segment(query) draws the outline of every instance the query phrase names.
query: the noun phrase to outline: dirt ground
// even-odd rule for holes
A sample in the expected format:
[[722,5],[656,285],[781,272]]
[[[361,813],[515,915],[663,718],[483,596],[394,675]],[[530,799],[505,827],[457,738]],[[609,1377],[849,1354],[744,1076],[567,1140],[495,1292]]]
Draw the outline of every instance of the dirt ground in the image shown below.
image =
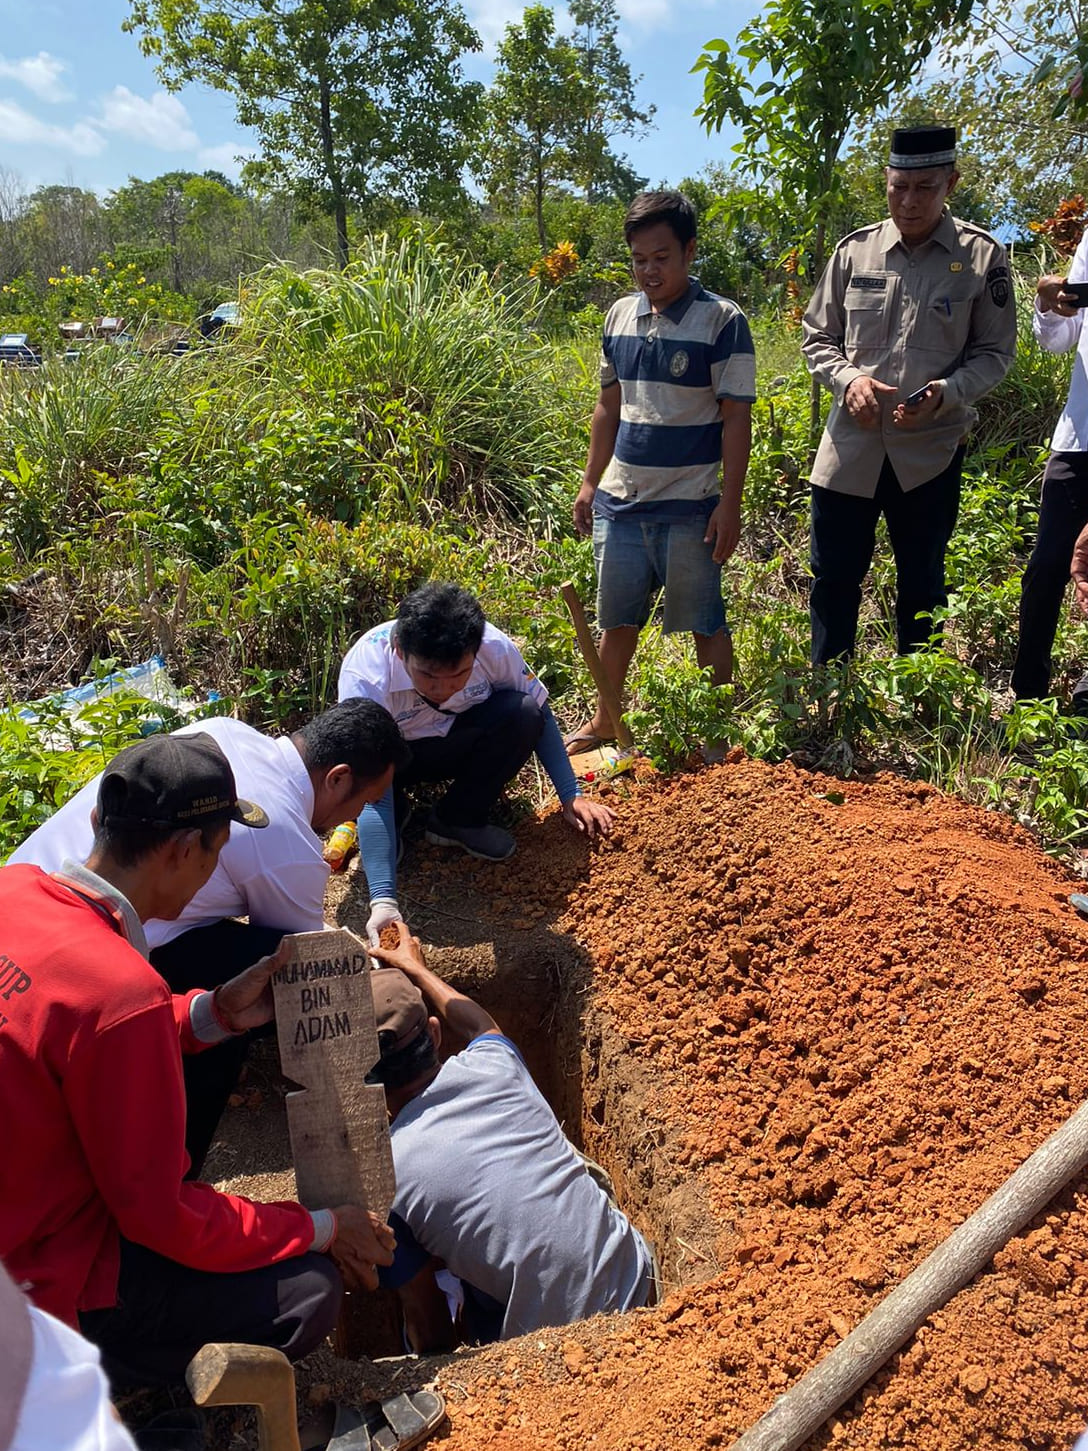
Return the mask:
[[[688,776],[634,787],[612,841],[592,851],[553,814],[518,827],[519,855],[499,867],[418,845],[408,855],[401,904],[441,970],[480,995],[520,1044],[569,1131],[613,1171],[625,1207],[660,1247],[669,1293],[656,1309],[596,1320],[436,1362],[391,1362],[361,1368],[324,1353],[302,1371],[303,1395],[369,1396],[384,1375],[409,1385],[435,1378],[450,1404],[443,1450],[688,1451],[728,1445],[940,1243],[1087,1096],[1088,928],[1066,903],[1078,883],[1013,822],[888,775],[855,784],[741,759]],[[1067,1448],[1088,1419],[1088,1179],[1079,1179],[904,1348],[808,1446],[947,1448]],[[330,893],[330,913],[358,929],[365,918],[365,886],[353,870]],[[241,1105],[219,1151],[222,1176],[267,1115]],[[284,1170],[283,1149],[267,1148],[266,1168]],[[251,1190],[258,1182],[242,1173],[228,1182]],[[283,1193],[283,1171],[264,1186]]]

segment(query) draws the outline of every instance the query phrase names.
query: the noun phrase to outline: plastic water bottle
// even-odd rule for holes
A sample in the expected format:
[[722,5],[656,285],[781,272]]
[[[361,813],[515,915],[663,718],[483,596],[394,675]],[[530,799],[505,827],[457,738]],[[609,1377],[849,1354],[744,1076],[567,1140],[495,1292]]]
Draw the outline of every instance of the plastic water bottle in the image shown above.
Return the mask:
[[358,834],[356,821],[347,821],[336,827],[325,846],[323,856],[333,872],[343,871],[358,847]]

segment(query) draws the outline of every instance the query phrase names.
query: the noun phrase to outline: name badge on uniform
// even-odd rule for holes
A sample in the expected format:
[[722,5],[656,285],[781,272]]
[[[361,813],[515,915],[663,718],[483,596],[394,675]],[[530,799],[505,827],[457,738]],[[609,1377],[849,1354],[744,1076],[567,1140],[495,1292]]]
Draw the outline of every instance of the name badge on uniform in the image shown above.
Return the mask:
[[879,275],[854,275],[849,281],[849,288],[866,291],[887,291],[887,277]]
[[954,261],[949,263],[949,272],[957,273],[963,271],[963,263],[959,261]]

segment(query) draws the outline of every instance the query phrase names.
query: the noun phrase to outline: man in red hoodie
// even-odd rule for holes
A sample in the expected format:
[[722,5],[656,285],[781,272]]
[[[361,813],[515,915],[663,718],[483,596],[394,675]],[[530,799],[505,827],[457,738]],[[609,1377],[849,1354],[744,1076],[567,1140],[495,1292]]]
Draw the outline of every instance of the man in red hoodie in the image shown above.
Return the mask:
[[212,1341],[269,1344],[296,1360],[320,1343],[337,1319],[343,1286],[376,1285],[375,1265],[392,1263],[392,1231],[357,1205],[312,1212],[295,1203],[257,1204],[187,1180],[182,1056],[271,1020],[271,980],[279,956],[267,957],[213,991],[174,995],[147,962],[142,921],[174,918],[211,875],[233,820],[258,829],[268,822],[261,808],[238,799],[230,764],[210,736],[156,736],[124,750],[104,772],[97,800],[94,847],[85,865],[68,862],[56,874],[21,865],[0,869],[0,1101],[4,1106],[3,1152],[0,1156],[0,1258],[34,1303],[81,1330],[100,1347],[110,1379],[126,1385],[177,1382],[199,1345]]

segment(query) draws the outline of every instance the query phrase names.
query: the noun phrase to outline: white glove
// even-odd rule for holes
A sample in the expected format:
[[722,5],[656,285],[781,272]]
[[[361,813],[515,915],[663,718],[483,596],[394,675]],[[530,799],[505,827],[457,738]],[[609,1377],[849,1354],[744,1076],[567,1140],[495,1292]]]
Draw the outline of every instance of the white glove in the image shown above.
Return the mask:
[[371,911],[366,927],[368,941],[371,946],[379,945],[381,930],[391,922],[403,920],[397,901],[391,898],[378,898],[371,901]]

